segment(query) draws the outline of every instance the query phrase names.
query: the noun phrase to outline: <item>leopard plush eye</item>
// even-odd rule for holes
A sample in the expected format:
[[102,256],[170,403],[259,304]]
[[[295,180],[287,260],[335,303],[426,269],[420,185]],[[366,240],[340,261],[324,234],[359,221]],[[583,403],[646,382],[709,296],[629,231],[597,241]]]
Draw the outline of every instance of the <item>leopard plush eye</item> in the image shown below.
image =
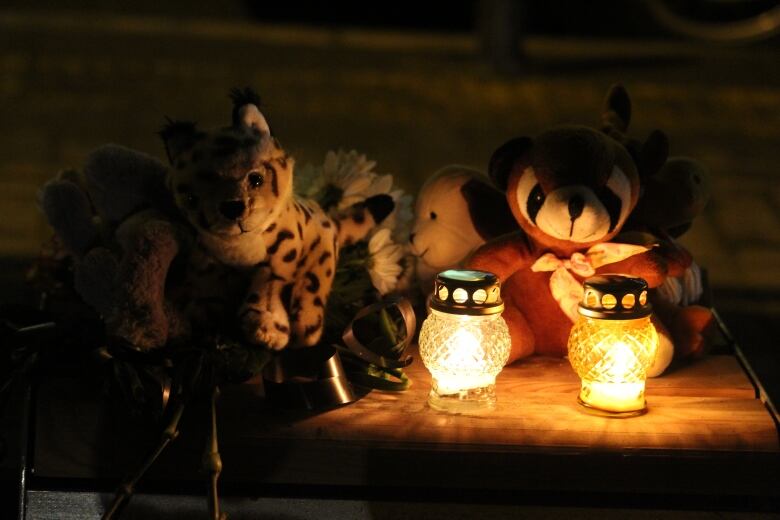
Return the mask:
[[252,188],[258,188],[262,186],[264,181],[263,176],[257,172],[253,172],[249,174],[248,179],[249,186]]
[[430,219],[432,220],[436,220],[437,218],[437,216],[436,212],[432,212],[434,211],[430,212]]

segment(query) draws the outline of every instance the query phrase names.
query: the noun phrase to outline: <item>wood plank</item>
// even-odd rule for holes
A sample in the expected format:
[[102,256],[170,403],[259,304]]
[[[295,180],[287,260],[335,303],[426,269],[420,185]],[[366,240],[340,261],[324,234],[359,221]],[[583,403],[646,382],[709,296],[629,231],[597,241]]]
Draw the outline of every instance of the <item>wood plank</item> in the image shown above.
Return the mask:
[[756,389],[745,373],[735,356],[727,355],[712,355],[678,367],[673,367],[666,373],[659,377],[648,379],[647,390],[648,396],[656,395],[731,397],[736,398],[753,399],[757,397]]
[[232,480],[282,484],[287,483],[335,486],[388,486],[394,489],[418,487],[423,488],[513,490],[549,489],[558,494],[566,490],[634,493],[659,492],[668,495],[681,493],[728,494],[769,494],[777,496],[780,491],[776,485],[780,464],[776,454],[743,452],[729,453],[679,452],[671,456],[661,456],[653,451],[638,450],[618,453],[605,450],[557,449],[508,450],[500,445],[491,450],[446,449],[441,446],[379,446],[375,444],[314,440],[306,442],[279,439],[267,445],[264,449],[248,450],[243,446],[220,443],[226,467],[225,482]]
[[268,438],[322,439],[393,443],[420,443],[480,446],[574,446],[616,450],[644,448],[724,451],[731,450],[777,451],[780,447],[775,424],[760,401],[755,399],[755,390],[733,356],[713,356],[683,367],[650,381],[648,388],[649,413],[629,420],[616,420],[588,414],[575,402],[580,383],[566,360],[536,357],[506,368],[497,380],[498,405],[495,410],[476,415],[451,415],[431,410],[426,403],[430,385],[430,375],[418,359],[407,371],[414,384],[408,391],[400,394],[374,392],[358,403],[319,415],[287,421],[283,415],[274,415],[259,404],[256,411],[241,409],[247,427],[242,430],[244,440]]
[[437,489],[444,491],[445,495],[469,496],[469,492],[481,490],[493,493],[505,490],[513,501],[535,490],[551,493],[553,500],[565,500],[566,493],[593,492],[607,503],[604,494],[628,493],[632,494],[659,493],[666,497],[689,494],[716,497],[720,500],[729,495],[778,496],[777,479],[780,474],[777,456],[744,452],[721,455],[717,453],[685,452],[667,456],[642,451],[618,453],[594,450],[548,450],[506,451],[499,447],[493,451],[449,450],[408,447],[396,448],[326,441],[297,442],[280,440],[263,450],[246,451],[226,444],[221,448],[226,469],[223,481],[256,482],[258,492],[268,488],[264,484],[295,484],[323,486],[369,486],[372,492],[386,487],[396,495],[401,490],[431,499]]
[[[400,444],[435,444],[459,446],[467,445],[478,452],[481,446],[492,447],[497,445],[521,447],[580,447],[618,450],[644,448],[665,450],[758,451],[778,451],[778,435],[773,422],[759,401],[738,399],[656,396],[647,415],[626,420],[617,420],[589,415],[576,403],[573,396],[554,394],[551,398],[525,397],[500,401],[496,409],[482,415],[452,415],[430,410],[424,399],[404,400],[389,408],[386,402],[376,403],[370,396],[355,404],[326,413],[297,420],[270,414],[258,405],[258,409],[223,410],[227,424],[232,414],[241,415],[245,426],[238,434],[241,442],[251,443],[266,438],[322,439]],[[221,436],[225,441],[235,433]]]

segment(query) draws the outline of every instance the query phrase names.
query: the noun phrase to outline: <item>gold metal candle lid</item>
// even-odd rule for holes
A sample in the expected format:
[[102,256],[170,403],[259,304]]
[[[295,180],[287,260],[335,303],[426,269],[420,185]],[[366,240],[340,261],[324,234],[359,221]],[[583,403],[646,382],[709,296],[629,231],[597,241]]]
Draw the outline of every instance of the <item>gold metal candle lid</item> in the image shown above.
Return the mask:
[[500,282],[495,274],[483,271],[467,270],[448,270],[438,274],[434,283],[434,291],[431,298],[430,307],[435,310],[453,314],[479,316],[501,313],[505,307],[500,296]]
[[579,305],[579,313],[587,317],[615,320],[633,319],[645,317],[652,313],[652,307],[647,300],[647,282],[641,278],[612,274],[594,276],[585,280],[583,301]]

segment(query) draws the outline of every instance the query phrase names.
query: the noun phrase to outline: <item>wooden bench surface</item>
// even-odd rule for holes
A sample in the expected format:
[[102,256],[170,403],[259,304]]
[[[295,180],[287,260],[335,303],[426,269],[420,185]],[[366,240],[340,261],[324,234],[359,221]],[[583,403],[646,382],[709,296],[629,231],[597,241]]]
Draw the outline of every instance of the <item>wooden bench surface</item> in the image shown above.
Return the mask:
[[231,406],[222,407],[225,414],[237,413],[243,417],[242,437],[311,439],[392,444],[399,446],[419,444],[467,445],[474,450],[502,446],[506,448],[551,447],[587,447],[619,450],[645,448],[665,450],[719,450],[779,451],[778,432],[769,412],[757,398],[755,389],[733,356],[712,356],[648,382],[647,389],[648,413],[640,417],[617,419],[588,415],[576,401],[580,383],[566,359],[534,358],[504,369],[497,379],[498,404],[495,410],[473,415],[454,415],[433,410],[426,405],[430,386],[430,376],[418,358],[406,371],[414,383],[408,391],[398,394],[374,392],[357,402],[339,409],[293,421],[280,415],[269,421],[263,408],[233,410]]
[[[224,463],[223,481],[263,486],[281,484],[361,486],[388,488],[425,486],[495,490],[539,489],[604,490],[627,492],[751,493],[777,494],[775,483],[780,476],[780,447],[777,427],[735,357],[713,355],[648,382],[648,414],[628,419],[613,419],[585,414],[576,401],[579,381],[566,360],[536,358],[505,368],[497,380],[497,410],[478,415],[450,415],[427,407],[430,376],[418,358],[407,370],[413,384],[409,390],[399,394],[373,392],[354,404],[319,414],[292,413],[273,409],[263,400],[260,385],[238,385],[225,389],[219,401],[219,441]],[[96,396],[67,379],[49,381],[39,388],[34,466],[36,477],[115,479],[137,464],[159,434],[159,427],[139,427]],[[152,469],[149,479],[198,479],[207,416],[202,411],[188,410],[181,425],[183,434]],[[601,479],[592,479],[593,467],[598,467]]]

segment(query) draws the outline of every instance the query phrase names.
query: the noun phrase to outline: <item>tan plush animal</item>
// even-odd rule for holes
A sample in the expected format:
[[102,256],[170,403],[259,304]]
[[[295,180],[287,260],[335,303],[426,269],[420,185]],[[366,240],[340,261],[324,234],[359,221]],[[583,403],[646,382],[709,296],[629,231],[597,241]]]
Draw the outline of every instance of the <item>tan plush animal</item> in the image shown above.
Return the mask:
[[452,165],[441,169],[428,179],[418,194],[415,207],[415,217],[410,239],[411,252],[416,256],[416,269],[419,282],[424,291],[432,289],[432,280],[438,272],[461,266],[468,255],[488,240],[518,229],[503,193],[493,187],[488,178],[478,171],[464,166]]
[[246,339],[279,350],[292,341],[297,345],[310,346],[318,342],[322,332],[325,306],[335,272],[339,246],[359,240],[392,212],[395,204],[389,195],[376,195],[334,217],[329,216],[312,200],[301,199],[292,194],[294,161],[271,134],[270,128],[259,108],[259,97],[252,90],[233,90],[233,125],[209,132],[200,131],[193,123],[172,122],[161,132],[171,164],[168,181],[177,205],[190,223],[196,228],[199,242],[210,254],[229,266],[252,271],[249,290],[239,313]]

